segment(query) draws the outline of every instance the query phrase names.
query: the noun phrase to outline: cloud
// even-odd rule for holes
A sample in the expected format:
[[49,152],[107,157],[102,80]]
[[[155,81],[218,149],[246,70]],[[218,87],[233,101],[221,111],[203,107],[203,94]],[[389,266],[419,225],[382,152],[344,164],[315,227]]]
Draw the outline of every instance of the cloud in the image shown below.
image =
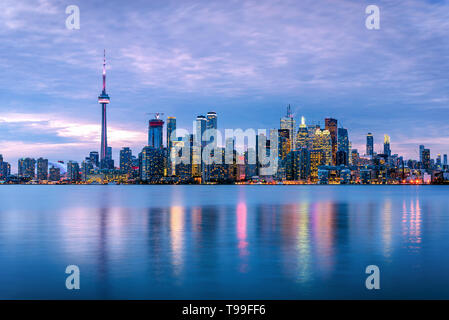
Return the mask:
[[[294,0],[230,1],[132,1],[124,5],[122,1],[83,1],[79,3],[81,15],[81,29],[77,31],[65,29],[65,3],[57,0],[23,1],[3,0],[0,4],[0,38],[5,49],[0,52],[0,105],[10,117],[16,112],[17,121],[3,120],[3,132],[8,132],[15,141],[42,143],[46,146],[79,142],[87,148],[94,148],[99,139],[98,111],[95,100],[100,90],[102,49],[108,48],[108,90],[111,95],[110,140],[117,149],[123,144],[144,146],[146,138],[146,124],[143,115],[150,111],[164,111],[178,117],[178,123],[189,127],[195,115],[213,109],[219,113],[221,127],[277,127],[285,105],[290,103],[309,119],[319,120],[326,116],[336,116],[349,130],[354,144],[363,146],[365,133],[370,131],[379,136],[386,132],[406,151],[409,141],[435,141],[447,127],[449,53],[449,6],[446,2],[424,1],[380,1],[381,15],[381,29],[373,32],[365,28],[365,8],[368,2],[358,1]],[[18,114],[31,114],[35,119],[19,119]],[[449,148],[443,141],[434,148]],[[100,2],[102,7],[101,19],[97,16]],[[84,157],[85,149],[77,157]]]

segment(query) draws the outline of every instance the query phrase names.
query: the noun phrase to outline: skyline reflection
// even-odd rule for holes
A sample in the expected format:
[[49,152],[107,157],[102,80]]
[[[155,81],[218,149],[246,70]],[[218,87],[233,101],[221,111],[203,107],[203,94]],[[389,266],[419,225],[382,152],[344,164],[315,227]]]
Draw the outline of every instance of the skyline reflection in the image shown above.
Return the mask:
[[[420,258],[425,251],[429,259],[442,259],[449,228],[446,198],[444,191],[430,201],[416,193],[404,194],[391,188],[384,194],[373,195],[369,192],[350,198],[332,189],[330,193],[318,196],[309,190],[303,194],[300,189],[220,188],[221,194],[204,205],[197,202],[206,189],[181,187],[182,190],[168,192],[164,195],[149,195],[151,202],[137,202],[122,195],[117,203],[107,206],[117,190],[123,193],[133,189],[90,189],[79,197],[89,200],[81,203],[60,202],[45,210],[30,207],[0,213],[0,244],[10,249],[0,252],[3,267],[0,271],[1,278],[14,280],[4,281],[0,293],[7,297],[15,282],[14,292],[38,298],[51,298],[69,295],[55,284],[58,272],[69,264],[80,265],[84,279],[81,297],[124,298],[191,298],[256,297],[260,298],[339,297],[341,287],[345,287],[345,295],[363,296],[357,277],[363,277],[363,266],[376,263],[398,277],[411,266],[408,276],[416,272],[416,281],[424,271]],[[27,275],[25,266],[32,264],[42,269],[42,278],[34,279]],[[449,260],[432,264],[432,276],[449,266]],[[36,290],[34,296],[26,286],[26,281],[46,288],[44,293]],[[278,198],[289,196],[291,201],[270,200],[271,192],[278,192]],[[267,194],[256,201],[253,195],[254,189],[259,193],[269,190]],[[426,228],[421,224],[426,216]],[[418,293],[407,289],[409,295]],[[17,274],[25,274],[20,280]],[[40,284],[46,279],[47,285]]]

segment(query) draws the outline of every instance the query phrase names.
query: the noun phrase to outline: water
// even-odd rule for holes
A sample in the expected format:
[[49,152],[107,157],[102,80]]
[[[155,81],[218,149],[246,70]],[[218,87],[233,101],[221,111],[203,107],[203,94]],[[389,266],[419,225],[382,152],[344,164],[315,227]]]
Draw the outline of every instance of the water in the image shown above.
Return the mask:
[[[79,299],[305,299],[449,298],[449,187],[442,186],[125,186],[0,186],[0,298]],[[78,265],[81,271],[81,290],[65,289],[66,265]],[[372,264],[380,267],[380,290],[366,290],[365,285],[365,267]]]

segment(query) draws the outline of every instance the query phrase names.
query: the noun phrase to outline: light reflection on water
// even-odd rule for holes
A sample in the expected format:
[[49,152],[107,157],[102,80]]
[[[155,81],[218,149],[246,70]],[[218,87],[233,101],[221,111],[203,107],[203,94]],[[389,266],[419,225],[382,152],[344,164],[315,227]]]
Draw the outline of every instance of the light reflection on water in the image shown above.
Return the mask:
[[[448,187],[381,186],[377,187],[349,186],[106,186],[2,186],[0,192],[3,203],[0,209],[0,298],[124,298],[177,299],[280,298],[289,299],[314,298],[449,298],[447,271],[449,263],[446,253],[449,248]],[[76,263],[81,269],[82,289],[77,293],[65,289],[65,266]],[[371,292],[364,288],[365,266],[376,263],[381,269],[381,291]],[[46,202],[39,201],[45,195]]]

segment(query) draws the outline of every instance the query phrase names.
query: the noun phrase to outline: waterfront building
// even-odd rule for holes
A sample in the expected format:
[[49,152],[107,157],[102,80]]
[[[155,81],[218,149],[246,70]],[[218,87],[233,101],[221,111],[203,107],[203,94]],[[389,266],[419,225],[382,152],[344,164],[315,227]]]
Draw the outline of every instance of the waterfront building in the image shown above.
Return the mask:
[[163,149],[159,148],[156,148],[152,146],[147,146],[142,149],[142,151],[140,155],[141,159],[141,175],[140,177],[142,181],[151,182],[157,182],[155,183],[161,182],[161,180],[164,175],[164,157],[165,153]]
[[150,120],[149,119],[148,141],[148,146],[157,149],[163,149],[163,129],[164,121],[160,119],[160,115],[159,113],[155,113],[155,118]]
[[289,140],[290,144],[289,149],[292,150],[296,149],[296,139],[295,135],[296,131],[296,120],[294,119],[290,104],[287,107],[287,112],[285,117],[281,118],[280,123],[280,129],[287,129],[289,132]]
[[330,132],[326,130],[317,129],[315,132],[313,144],[312,146],[313,150],[321,150],[323,151],[324,159],[324,165],[332,165],[332,140]]
[[203,139],[203,137],[207,127],[207,121],[206,116],[200,115],[196,118],[195,122],[193,138],[192,155],[192,177],[197,179],[201,178],[203,169],[202,170],[203,165],[202,156],[202,151],[205,146],[205,142]]
[[384,154],[388,156],[388,157],[391,156],[390,139],[389,135],[385,134],[384,137]]
[[91,151],[89,154],[89,159],[90,161],[94,166],[99,167],[100,163],[99,162],[99,153],[96,151]]
[[369,156],[373,156],[374,154],[374,139],[372,134],[370,133],[368,133],[366,137],[366,155]]
[[338,150],[338,122],[336,119],[330,118],[326,118],[325,121],[325,129],[330,132],[331,142],[331,161],[332,165],[336,165],[336,154]]
[[60,181],[60,168],[53,166],[49,169],[49,180],[55,182]]
[[67,179],[71,181],[72,182],[76,182],[80,181],[81,176],[80,175],[80,168],[78,162],[74,161],[69,161],[67,164]]
[[27,178],[34,179],[35,177],[35,169],[36,163],[35,159],[31,158],[22,158],[18,160],[18,176],[22,178]]
[[44,181],[48,180],[48,159],[39,158],[37,161],[37,179],[40,181]]
[[425,148],[422,152],[422,160],[423,168],[427,170],[430,170],[432,166],[431,166],[430,149]]
[[318,167],[325,164],[325,158],[326,160],[325,151],[321,149],[314,149],[310,151],[310,179],[311,183],[316,183],[318,180]]
[[[348,130],[344,128],[338,128],[338,151],[343,151],[345,158],[343,162],[341,158],[339,163],[345,163],[345,165],[349,165],[350,161],[350,149],[351,151],[350,144],[348,134]],[[337,158],[336,161],[336,165],[338,165],[338,160]],[[337,157],[338,158],[338,154]]]
[[120,152],[120,170],[121,172],[126,174],[130,174],[132,170],[132,152],[130,148],[128,147],[123,147]]
[[303,148],[309,148],[308,139],[308,130],[307,126],[305,122],[305,119],[302,115],[301,119],[301,123],[299,126],[299,128],[296,137],[296,150],[299,150]]

